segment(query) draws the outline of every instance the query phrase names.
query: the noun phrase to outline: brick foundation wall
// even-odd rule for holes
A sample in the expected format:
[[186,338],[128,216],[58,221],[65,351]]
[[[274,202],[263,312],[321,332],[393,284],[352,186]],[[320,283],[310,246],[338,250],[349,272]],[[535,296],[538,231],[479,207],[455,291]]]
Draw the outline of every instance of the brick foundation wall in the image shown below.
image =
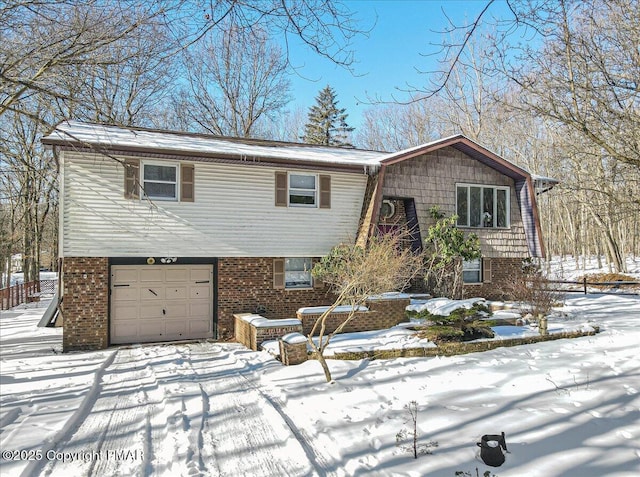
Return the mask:
[[520,258],[491,258],[491,283],[473,284],[467,284],[463,286],[464,296],[469,298],[477,296],[492,300],[505,300],[509,299],[510,287],[522,274],[522,262],[524,257]]
[[108,280],[108,258],[72,257],[66,257],[62,259],[63,300],[61,306],[61,310],[63,318],[63,351],[94,350],[107,348],[108,344],[108,303],[109,299]]
[[366,305],[370,311],[378,313],[385,321],[388,325],[387,328],[397,325],[399,323],[406,321],[406,308],[410,303],[410,298],[395,298],[393,299],[381,299],[367,300]]
[[234,314],[243,313],[254,313],[258,310],[260,315],[270,319],[295,318],[297,309],[304,306],[315,306],[332,304],[334,298],[325,287],[302,290],[291,290],[273,289],[273,258],[220,258],[218,262],[218,327],[220,339],[231,339],[234,335]]
[[[383,318],[376,313],[368,312],[357,312],[352,319],[342,330],[343,333],[366,331],[385,328],[381,322]],[[349,313],[332,313],[325,319],[325,335],[332,332],[348,318]],[[311,332],[316,321],[320,318],[321,314],[297,314],[298,319],[302,322],[303,330],[303,334],[307,335]],[[320,326],[317,327],[315,335],[319,335]]]
[[[351,320],[344,328],[342,332],[349,333],[385,329],[390,328],[405,320],[405,308],[410,304],[410,299],[384,299],[367,301],[366,305],[370,310],[366,312],[357,312]],[[325,321],[325,333],[331,333],[348,318],[349,313],[331,313]],[[304,334],[308,336],[321,314],[297,313],[297,318],[302,322]],[[319,327],[315,332],[319,334]]]

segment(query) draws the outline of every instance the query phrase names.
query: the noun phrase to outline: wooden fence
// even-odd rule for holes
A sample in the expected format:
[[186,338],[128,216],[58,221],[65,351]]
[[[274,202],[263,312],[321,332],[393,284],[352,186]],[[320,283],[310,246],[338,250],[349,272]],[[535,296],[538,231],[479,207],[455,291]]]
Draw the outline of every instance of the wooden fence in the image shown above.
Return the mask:
[[0,310],[6,310],[26,302],[27,303],[40,300],[40,295],[53,294],[57,286],[57,280],[40,280],[22,283],[6,288],[0,289]]
[[[571,293],[582,293],[586,295],[590,293],[605,294],[630,295],[640,295],[640,282],[636,281],[620,281],[596,282],[588,281],[586,277],[579,281],[545,280],[546,283],[562,285],[572,285],[572,287],[559,287],[551,291]],[[634,291],[628,292],[619,291],[625,288],[623,287],[638,287]],[[596,292],[590,291],[589,287],[601,287],[604,288]]]

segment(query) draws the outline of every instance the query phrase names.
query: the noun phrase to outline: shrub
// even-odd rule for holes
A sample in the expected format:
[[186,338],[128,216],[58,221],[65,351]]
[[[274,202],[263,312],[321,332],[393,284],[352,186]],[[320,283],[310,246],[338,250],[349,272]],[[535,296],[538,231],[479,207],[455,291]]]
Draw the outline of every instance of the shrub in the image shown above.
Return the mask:
[[492,338],[496,335],[491,328],[492,322],[484,318],[491,316],[492,312],[485,303],[475,303],[470,309],[464,308],[459,308],[451,312],[449,316],[436,315],[432,314],[426,310],[415,314],[429,321],[429,325],[417,334],[422,338],[426,338],[436,343],[468,341],[480,338]]
[[543,317],[547,315],[558,302],[560,297],[559,293],[554,291],[539,267],[533,263],[531,259],[525,259],[522,264],[522,273],[517,275],[512,283],[508,286],[507,293],[510,299],[528,305],[530,308],[531,314],[539,320]]

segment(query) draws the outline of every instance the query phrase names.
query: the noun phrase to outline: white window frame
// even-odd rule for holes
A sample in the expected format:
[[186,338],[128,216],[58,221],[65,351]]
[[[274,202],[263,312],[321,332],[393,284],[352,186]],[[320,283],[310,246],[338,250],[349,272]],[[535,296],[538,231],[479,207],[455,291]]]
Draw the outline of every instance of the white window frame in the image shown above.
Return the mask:
[[[482,260],[483,259],[479,258],[474,260],[464,260],[462,268],[463,272],[463,284],[482,284]],[[464,276],[465,272],[477,272],[477,280],[469,281],[465,280]]]
[[[318,198],[319,194],[319,179],[317,174],[304,173],[296,172],[289,172],[287,176],[287,202],[289,207],[297,207],[316,208],[319,206],[319,202]],[[291,186],[291,180],[292,176],[299,176],[314,177],[314,189],[310,189],[296,188]],[[312,190],[313,192],[314,204],[300,204],[291,202],[291,196],[294,195],[294,191],[308,191]]]
[[[313,278],[311,274],[311,270],[313,266],[313,262],[311,257],[290,257],[284,259],[284,281],[285,289],[290,290],[310,289],[313,288]],[[289,285],[292,281],[291,277],[293,273],[298,274],[303,274],[308,275],[308,280],[301,284]],[[291,266],[291,260],[304,260],[303,270],[292,270],[288,268]],[[288,277],[290,277],[288,281]]]
[[[456,200],[456,215],[458,212],[458,188],[462,187],[467,189],[467,220],[466,224],[460,223],[460,217],[458,217],[457,225],[460,227],[489,229],[509,229],[511,226],[511,204],[511,188],[508,186],[504,186],[464,183],[456,183],[456,188],[455,192]],[[477,226],[471,226],[471,187],[476,187],[481,189],[480,197],[481,201],[480,205],[480,209],[482,216],[480,221],[481,225]],[[493,189],[493,210],[492,217],[493,225],[487,226],[483,225],[484,221],[484,189]],[[505,191],[506,201],[506,225],[500,227],[496,226],[497,220],[498,201],[497,199],[498,190]]]
[[[140,196],[142,200],[146,198],[154,200],[172,201],[176,202],[179,201],[180,193],[180,166],[176,163],[167,163],[157,162],[141,161],[140,182],[143,190]],[[147,181],[145,178],[145,168],[149,166],[171,167],[175,169],[175,181],[167,181],[151,180]],[[169,197],[148,195],[146,191],[146,182],[152,183],[165,184],[175,184],[175,193],[174,197]]]

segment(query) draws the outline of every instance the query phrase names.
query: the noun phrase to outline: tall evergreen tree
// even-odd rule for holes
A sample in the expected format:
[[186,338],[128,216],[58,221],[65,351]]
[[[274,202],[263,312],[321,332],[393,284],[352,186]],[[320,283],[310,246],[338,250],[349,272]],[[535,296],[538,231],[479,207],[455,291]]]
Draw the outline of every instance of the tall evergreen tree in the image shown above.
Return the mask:
[[345,108],[339,109],[335,90],[328,85],[321,90],[316,98],[316,104],[310,108],[308,115],[308,120],[305,126],[305,133],[302,139],[307,143],[333,146],[348,147],[353,147],[349,140],[348,134],[354,130],[354,127],[349,127],[346,121],[348,115]]

